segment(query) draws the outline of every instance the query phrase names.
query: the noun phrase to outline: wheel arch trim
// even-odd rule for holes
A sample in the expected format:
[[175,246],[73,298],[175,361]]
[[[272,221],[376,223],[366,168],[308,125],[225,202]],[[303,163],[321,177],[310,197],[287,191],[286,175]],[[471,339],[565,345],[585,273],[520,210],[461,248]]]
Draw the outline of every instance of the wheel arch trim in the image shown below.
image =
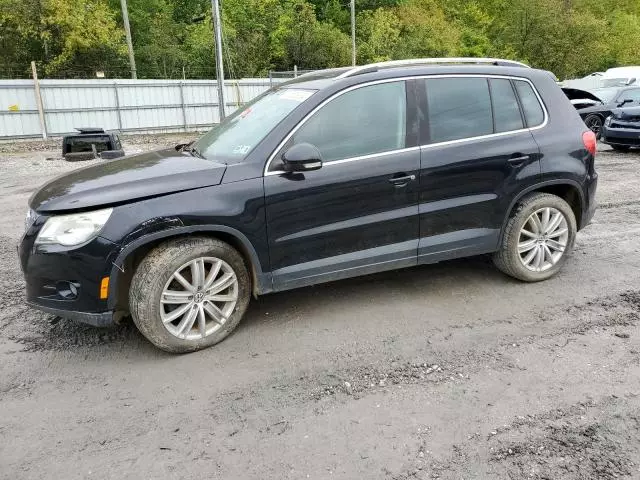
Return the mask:
[[501,227],[499,239],[502,240],[506,226],[517,203],[527,194],[548,186],[560,186],[564,185],[574,187],[578,192],[580,200],[580,208],[583,215],[584,213],[585,201],[584,194],[582,187],[577,181],[569,179],[557,179],[555,180],[551,180],[545,181],[529,186],[517,194],[511,202],[509,206]]
[[118,281],[120,274],[124,273],[123,266],[128,258],[140,248],[158,240],[198,233],[208,234],[223,233],[234,237],[242,246],[246,253],[251,263],[249,267],[255,283],[254,288],[254,294],[270,293],[273,289],[271,272],[264,273],[257,252],[247,237],[241,232],[231,227],[223,225],[194,225],[176,227],[147,234],[132,241],[121,248],[116,258],[112,263],[110,275],[110,284],[108,302],[110,308],[115,307],[117,301]]

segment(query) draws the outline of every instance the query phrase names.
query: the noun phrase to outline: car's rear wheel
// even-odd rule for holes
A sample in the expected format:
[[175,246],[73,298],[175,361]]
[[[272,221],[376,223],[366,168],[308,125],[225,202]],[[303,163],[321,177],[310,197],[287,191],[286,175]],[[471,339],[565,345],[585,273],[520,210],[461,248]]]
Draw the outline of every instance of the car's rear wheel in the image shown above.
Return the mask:
[[534,193],[521,200],[509,220],[505,229],[500,250],[494,254],[494,262],[501,271],[518,279],[529,282],[541,281],[549,278],[558,272],[573,249],[577,228],[575,216],[570,206],[560,197],[544,193]]
[[176,353],[190,352],[211,346],[227,337],[239,323],[249,303],[251,288],[250,277],[241,255],[229,245],[218,240],[204,237],[173,239],[155,248],[142,260],[133,277],[130,290],[130,309],[134,322],[142,334],[155,345],[165,351]]
[[603,123],[602,118],[598,115],[592,114],[585,118],[584,122],[589,129],[596,135],[596,139],[600,140]]

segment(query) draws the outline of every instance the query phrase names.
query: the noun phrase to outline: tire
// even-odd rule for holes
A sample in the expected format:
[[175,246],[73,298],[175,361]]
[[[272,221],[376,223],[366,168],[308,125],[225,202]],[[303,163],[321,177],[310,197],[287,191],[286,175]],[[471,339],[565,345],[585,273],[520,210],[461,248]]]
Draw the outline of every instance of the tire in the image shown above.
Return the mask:
[[584,122],[589,129],[596,135],[596,139],[599,140],[601,136],[603,124],[603,120],[600,116],[595,114],[591,114],[585,118]]
[[[520,200],[509,219],[504,231],[500,248],[493,256],[494,264],[503,272],[517,279],[527,282],[535,282],[548,279],[557,273],[573,250],[577,229],[576,219],[572,209],[562,198],[551,194],[537,192],[526,196]],[[560,212],[564,218],[564,222],[559,225],[557,230],[553,231],[548,240],[543,240],[544,244],[537,244],[533,238],[521,232],[527,224],[526,231],[533,230],[530,220],[533,214],[549,208],[551,213]],[[527,267],[524,262],[533,250],[538,249],[544,252],[543,245],[547,245],[547,242],[553,242],[554,247],[546,247],[552,256],[542,253],[543,269],[535,271]],[[524,260],[518,250],[520,245],[527,247],[526,242],[533,242],[534,247],[523,252]],[[566,222],[566,235],[555,237],[555,233],[565,229],[564,224]],[[563,251],[555,250],[562,240],[565,244]],[[553,264],[551,258],[560,253],[559,258]],[[535,256],[534,263],[538,260]],[[558,241],[552,240],[556,237]]]
[[[242,256],[231,246],[219,240],[205,237],[184,237],[165,242],[149,252],[139,265],[132,279],[129,298],[130,311],[134,322],[141,333],[158,348],[171,353],[186,353],[209,347],[223,340],[233,331],[243,317],[249,303],[251,291],[251,279]],[[232,280],[235,273],[235,282],[226,290],[221,290],[215,298],[237,296],[235,302],[214,303],[205,297],[206,290],[189,290],[184,285],[177,282],[176,271],[189,283],[204,285],[211,274],[213,285],[225,275]],[[194,274],[191,263],[197,259],[203,262],[202,274]],[[167,323],[172,314],[184,306],[186,313]],[[195,319],[187,329],[190,319],[190,310],[197,311]],[[210,313],[212,304],[215,308],[217,320]],[[221,267],[213,275],[216,260]],[[211,262],[210,271],[206,274],[207,262]],[[178,335],[181,325],[184,325],[184,332]],[[166,293],[177,291],[175,296]],[[196,276],[204,280],[198,283]],[[184,295],[191,295],[188,301]],[[201,318],[205,319],[203,328]]]
[[630,148],[629,146],[623,145],[611,145],[611,146],[615,151],[624,152],[628,151]]

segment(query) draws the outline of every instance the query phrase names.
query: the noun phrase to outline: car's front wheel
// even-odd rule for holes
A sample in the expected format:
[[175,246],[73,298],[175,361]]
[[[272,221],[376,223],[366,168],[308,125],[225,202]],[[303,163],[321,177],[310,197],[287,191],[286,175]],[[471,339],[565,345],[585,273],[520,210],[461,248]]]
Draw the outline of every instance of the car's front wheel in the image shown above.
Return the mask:
[[533,282],[548,279],[559,271],[573,248],[577,230],[576,219],[571,207],[560,197],[545,193],[534,193],[521,200],[509,220],[504,232],[501,247],[494,255],[494,262],[501,271],[522,281]]
[[187,237],[168,241],[154,249],[142,260],[133,277],[130,289],[130,309],[134,322],[142,334],[157,347],[168,352],[179,353],[194,351],[214,345],[228,336],[240,321],[248,306],[251,290],[250,277],[242,257],[233,247],[219,240],[203,237]]

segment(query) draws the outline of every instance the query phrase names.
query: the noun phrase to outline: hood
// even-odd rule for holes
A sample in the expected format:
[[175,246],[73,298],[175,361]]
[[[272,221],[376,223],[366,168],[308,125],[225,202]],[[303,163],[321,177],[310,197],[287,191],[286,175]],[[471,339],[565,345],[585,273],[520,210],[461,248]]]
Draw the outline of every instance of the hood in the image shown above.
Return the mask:
[[227,165],[192,156],[171,148],[122,158],[87,167],[56,178],[43,186],[29,200],[30,207],[39,212],[49,212],[92,208],[120,203],[219,184]]
[[577,100],[586,99],[596,101],[602,103],[602,100],[592,93],[588,91],[580,89],[563,87],[562,89],[565,94],[569,100]]
[[640,122],[640,107],[628,107],[626,108],[618,108],[613,110],[612,113],[613,117],[617,119],[634,122]]

